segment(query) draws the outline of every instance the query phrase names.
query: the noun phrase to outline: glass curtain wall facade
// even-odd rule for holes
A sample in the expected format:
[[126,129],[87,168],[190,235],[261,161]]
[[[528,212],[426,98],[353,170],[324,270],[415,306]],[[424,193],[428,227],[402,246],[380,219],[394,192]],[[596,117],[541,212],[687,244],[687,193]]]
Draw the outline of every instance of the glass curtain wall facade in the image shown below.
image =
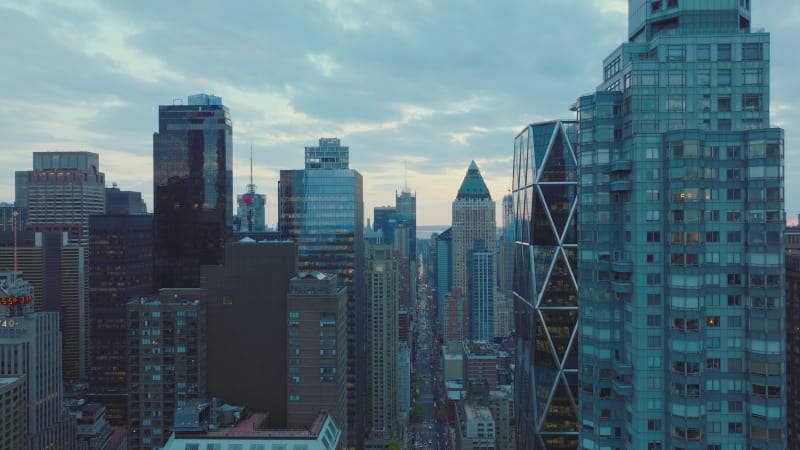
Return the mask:
[[233,194],[232,183],[232,124],[229,108],[223,106],[219,97],[198,94],[190,97],[187,105],[159,105],[159,130],[153,136],[154,191],[154,288],[200,287],[200,265],[217,265],[223,261],[225,239],[232,229]]
[[577,260],[577,170],[574,144],[577,124],[573,121],[556,121],[529,125],[515,139],[513,183],[513,200],[516,222],[515,266],[513,286],[517,342],[514,404],[516,408],[518,449],[578,449],[578,358],[577,339],[578,317]]
[[579,235],[581,431],[581,448],[681,449],[786,448],[783,227],[783,130],[769,127],[769,34],[750,31],[750,1],[724,0],[709,2],[630,0],[629,42],[616,49],[604,62],[604,80],[595,93],[578,100],[580,202]]
[[279,227],[282,237],[296,242],[298,246],[298,271],[333,273],[338,275],[339,282],[348,289],[347,323],[348,337],[348,407],[349,445],[356,445],[363,438],[364,422],[364,382],[366,374],[365,362],[365,318],[363,286],[364,242],[363,180],[360,172],[348,168],[349,148],[340,146],[337,138],[322,138],[319,147],[306,147],[306,170],[284,170],[280,171],[279,198]]

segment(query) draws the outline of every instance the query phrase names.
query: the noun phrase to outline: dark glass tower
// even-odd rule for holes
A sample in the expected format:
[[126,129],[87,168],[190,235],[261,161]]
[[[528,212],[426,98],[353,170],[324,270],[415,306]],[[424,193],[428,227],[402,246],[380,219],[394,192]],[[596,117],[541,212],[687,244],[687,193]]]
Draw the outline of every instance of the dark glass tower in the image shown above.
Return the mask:
[[577,174],[575,150],[572,145],[575,135],[575,122],[556,122],[529,125],[515,138],[513,186],[513,204],[515,208],[516,266],[513,285],[517,340],[515,386],[515,405],[518,428],[517,441],[520,449],[578,449],[578,357],[577,340],[578,314],[576,217],[577,213]]
[[200,265],[222,264],[226,235],[232,230],[232,125],[229,109],[223,106],[219,97],[200,94],[189,97],[188,105],[159,105],[159,130],[153,137],[154,187],[154,288],[200,287]]
[[88,370],[91,400],[103,403],[107,408],[107,418],[115,426],[127,425],[127,403],[126,380],[128,358],[127,347],[129,334],[126,309],[130,298],[152,294],[152,233],[153,215],[144,214],[134,215],[116,214],[89,216],[89,290],[91,304],[89,318],[91,341],[91,356]]

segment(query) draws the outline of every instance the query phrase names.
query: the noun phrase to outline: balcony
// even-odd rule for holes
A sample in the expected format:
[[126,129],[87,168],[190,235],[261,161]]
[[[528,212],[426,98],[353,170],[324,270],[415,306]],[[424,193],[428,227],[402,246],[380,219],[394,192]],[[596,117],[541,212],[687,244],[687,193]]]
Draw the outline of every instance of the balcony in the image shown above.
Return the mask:
[[614,393],[622,397],[631,397],[633,394],[633,388],[632,384],[626,381],[622,380],[615,379],[611,381]]
[[632,182],[629,180],[617,180],[611,182],[610,186],[612,192],[628,191],[632,190]]
[[623,171],[630,171],[632,168],[632,162],[629,160],[620,160],[612,162],[611,166],[611,170],[614,172]]
[[617,375],[626,376],[633,376],[633,367],[631,363],[626,361],[618,360],[614,359],[613,362],[613,367],[614,371]]
[[629,273],[633,272],[633,266],[632,262],[628,261],[613,261],[611,265],[611,269],[616,272]]
[[612,291],[620,293],[632,293],[633,289],[632,283],[627,281],[612,281],[611,283]]

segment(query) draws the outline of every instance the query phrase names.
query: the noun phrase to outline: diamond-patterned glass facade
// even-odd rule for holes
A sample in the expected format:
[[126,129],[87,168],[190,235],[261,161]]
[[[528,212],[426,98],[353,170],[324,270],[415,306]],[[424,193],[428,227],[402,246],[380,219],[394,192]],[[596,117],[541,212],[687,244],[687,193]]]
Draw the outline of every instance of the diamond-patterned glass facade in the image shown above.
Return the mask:
[[577,247],[575,224],[577,197],[577,161],[573,146],[576,123],[571,121],[555,121],[527,126],[515,139],[513,194],[517,236],[514,274],[515,326],[517,334],[517,353],[515,383],[515,405],[518,428],[517,442],[522,449],[573,449],[578,447],[578,408],[577,385],[578,373],[577,346],[578,310],[576,273]]

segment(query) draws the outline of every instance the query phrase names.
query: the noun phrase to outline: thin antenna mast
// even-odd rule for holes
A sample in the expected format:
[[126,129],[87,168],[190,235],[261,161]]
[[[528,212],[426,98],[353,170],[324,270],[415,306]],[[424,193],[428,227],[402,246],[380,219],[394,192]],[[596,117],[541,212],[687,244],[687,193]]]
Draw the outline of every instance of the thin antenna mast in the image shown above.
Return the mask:
[[407,171],[407,160],[405,160],[404,163],[404,186],[405,184],[404,192],[409,192],[408,188]]

